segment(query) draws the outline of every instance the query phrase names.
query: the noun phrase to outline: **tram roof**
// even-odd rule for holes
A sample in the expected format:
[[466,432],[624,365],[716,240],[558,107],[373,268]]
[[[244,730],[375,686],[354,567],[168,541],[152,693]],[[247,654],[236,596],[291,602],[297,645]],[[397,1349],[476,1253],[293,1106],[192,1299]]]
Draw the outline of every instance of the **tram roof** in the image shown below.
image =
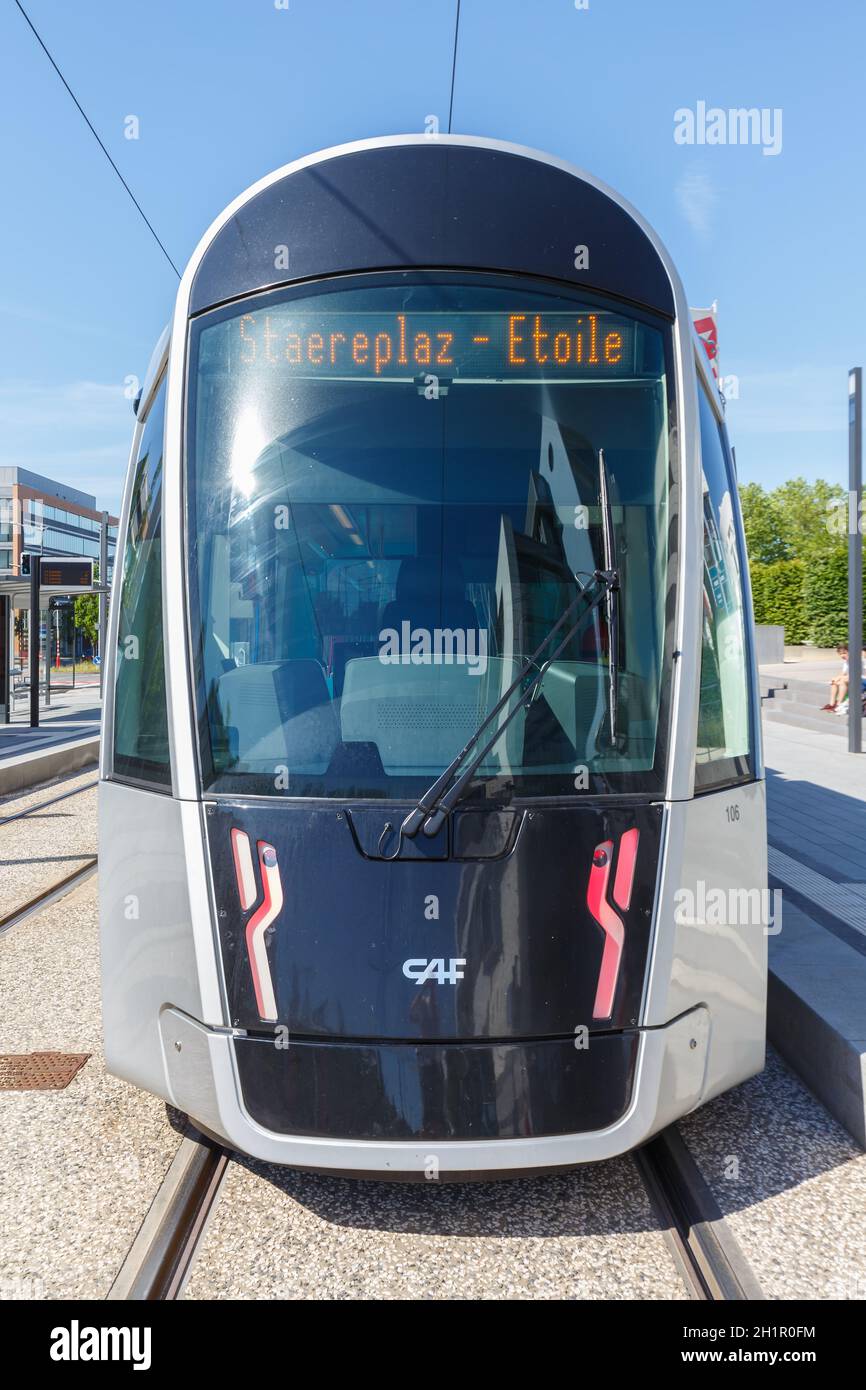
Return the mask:
[[[252,186],[219,217],[198,251],[189,303],[190,315],[253,292],[336,274],[417,267],[496,271],[541,276],[613,295],[674,317],[674,290],[665,263],[642,221],[626,202],[590,176],[540,152],[477,137],[408,135],[336,147],[288,165]],[[576,247],[588,247],[588,268],[576,268]],[[288,257],[275,254],[285,245]]]

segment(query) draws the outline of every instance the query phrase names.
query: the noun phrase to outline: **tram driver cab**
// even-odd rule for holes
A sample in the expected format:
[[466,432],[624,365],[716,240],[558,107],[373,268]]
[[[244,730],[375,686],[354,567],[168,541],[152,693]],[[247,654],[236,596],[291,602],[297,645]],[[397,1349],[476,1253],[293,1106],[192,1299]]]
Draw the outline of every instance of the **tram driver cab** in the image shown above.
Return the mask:
[[[401,136],[337,148],[287,166],[242,195],[208,231],[182,278],[172,324],[143,389],[124,504],[122,577],[114,603],[101,778],[101,910],[107,1059],[112,1070],[162,1095],[220,1140],[267,1160],[381,1176],[422,1177],[431,1152],[443,1178],[554,1168],[618,1154],[764,1064],[765,930],[682,917],[678,890],[710,879],[721,886],[765,883],[766,845],[750,604],[736,489],[721,403],[693,333],[680,280],[654,235],[618,195],[559,160],[499,141]],[[593,246],[591,270],[572,255],[577,229]],[[274,269],[273,247],[291,235],[291,269]],[[133,634],[147,657],[138,669],[124,657]]]

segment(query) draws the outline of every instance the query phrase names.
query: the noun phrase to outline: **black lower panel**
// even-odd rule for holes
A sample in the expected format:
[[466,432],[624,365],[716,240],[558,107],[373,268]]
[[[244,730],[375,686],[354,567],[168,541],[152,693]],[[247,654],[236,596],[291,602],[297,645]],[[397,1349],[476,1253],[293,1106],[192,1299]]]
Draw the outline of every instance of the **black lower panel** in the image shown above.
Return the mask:
[[[323,805],[261,800],[253,804],[218,802],[207,820],[218,924],[232,1026],[261,1033],[266,1017],[256,996],[249,932],[264,903],[264,882],[255,875],[255,901],[243,908],[233,850],[233,831],[247,839],[255,869],[262,844],[273,847],[283,904],[262,941],[277,1008],[273,1018],[295,1038],[419,1041],[564,1038],[585,1024],[592,1035],[636,1028],[645,983],[661,837],[662,806],[620,805],[542,806],[510,818],[501,811],[457,811],[448,832],[414,857],[391,862],[374,857],[386,826],[402,823],[408,804]],[[623,930],[623,951],[610,1013],[595,1011],[607,935],[597,913]],[[590,906],[596,850],[605,850],[603,903]],[[622,866],[629,879],[627,845],[634,852],[632,892],[619,891],[627,907],[613,897]],[[462,973],[442,979],[452,966]]]
[[289,1041],[287,1048],[276,1047],[273,1039],[241,1038],[234,1040],[244,1102],[253,1119],[274,1132],[332,1138],[382,1140],[436,1140],[524,1138],[595,1130],[614,1124],[626,1110],[631,1095],[639,1034],[633,1031],[594,1035],[586,1049],[577,1049],[572,1038],[495,1044]]

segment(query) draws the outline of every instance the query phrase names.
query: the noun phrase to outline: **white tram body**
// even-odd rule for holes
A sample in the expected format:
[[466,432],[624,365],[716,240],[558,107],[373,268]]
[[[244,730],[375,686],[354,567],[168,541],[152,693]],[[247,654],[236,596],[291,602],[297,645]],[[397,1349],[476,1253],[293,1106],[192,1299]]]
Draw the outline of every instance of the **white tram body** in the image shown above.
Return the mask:
[[553,1169],[618,1155],[764,1066],[767,940],[765,792],[750,597],[735,472],[720,400],[673,264],[653,232],[627,203],[595,179],[552,156],[490,139],[420,135],[361,141],[297,160],[250,187],[214,222],[190,259],[141,392],[123,504],[109,638],[100,776],[100,912],[106,1058],[111,1072],[164,1098],[225,1144],[266,1161],[383,1177],[467,1177]]

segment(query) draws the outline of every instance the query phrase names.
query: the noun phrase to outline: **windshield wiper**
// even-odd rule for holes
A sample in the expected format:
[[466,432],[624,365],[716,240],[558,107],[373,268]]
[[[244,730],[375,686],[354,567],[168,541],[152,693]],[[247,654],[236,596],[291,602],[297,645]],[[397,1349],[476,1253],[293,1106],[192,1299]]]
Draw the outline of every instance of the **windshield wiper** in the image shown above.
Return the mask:
[[[596,570],[589,584],[582,587],[500,699],[472,735],[464,747],[442,774],[422,796],[400,826],[399,839],[414,837],[422,825],[426,836],[435,835],[481,764],[517,713],[531,700],[551,665],[566,648],[586,616],[608,595],[618,582],[618,576],[612,571]],[[465,758],[479,742],[485,731],[503,709],[528,675],[531,681],[492,736],[453,784],[452,779]],[[570,626],[550,657],[533,672],[537,660],[580,603],[591,594],[588,606]],[[591,595],[592,584],[598,585],[597,591]]]
[[616,552],[616,544],[610,495],[610,482],[604,457],[604,450],[599,448],[599,486],[602,527],[604,564],[605,570],[615,576],[615,582],[611,584],[606,594],[606,618],[608,637],[609,716],[609,741],[612,748],[619,747],[618,730],[619,624],[619,579]]

